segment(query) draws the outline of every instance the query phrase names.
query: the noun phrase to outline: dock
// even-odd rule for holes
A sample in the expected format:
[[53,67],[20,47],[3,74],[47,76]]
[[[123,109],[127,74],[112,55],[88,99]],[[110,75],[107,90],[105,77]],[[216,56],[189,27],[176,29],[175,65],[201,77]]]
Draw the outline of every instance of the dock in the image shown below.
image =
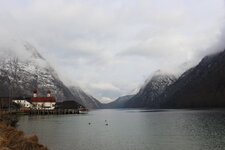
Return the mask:
[[20,111],[22,110],[16,111],[7,112],[10,114],[27,115],[56,115],[71,114],[79,114],[79,110],[77,109],[61,109],[47,110],[43,110],[39,109],[41,110],[26,110]]

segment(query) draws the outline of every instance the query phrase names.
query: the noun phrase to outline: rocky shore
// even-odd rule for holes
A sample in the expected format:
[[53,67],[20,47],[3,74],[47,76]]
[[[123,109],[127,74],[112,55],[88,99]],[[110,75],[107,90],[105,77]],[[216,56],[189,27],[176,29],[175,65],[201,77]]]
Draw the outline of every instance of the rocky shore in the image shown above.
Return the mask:
[[0,150],[48,150],[48,148],[40,144],[39,145],[38,138],[36,135],[30,136],[30,137],[25,135],[25,133],[16,129],[15,126],[18,120],[17,120],[15,116],[13,116],[5,114],[0,113]]

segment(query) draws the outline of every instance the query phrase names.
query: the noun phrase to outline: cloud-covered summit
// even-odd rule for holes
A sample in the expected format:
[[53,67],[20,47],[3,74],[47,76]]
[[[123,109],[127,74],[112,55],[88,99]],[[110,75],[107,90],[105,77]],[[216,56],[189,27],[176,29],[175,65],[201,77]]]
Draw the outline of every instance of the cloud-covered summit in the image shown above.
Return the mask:
[[[86,91],[105,102],[125,94],[131,94],[132,91],[143,83],[146,78],[156,70],[160,69],[173,72],[179,72],[179,68],[184,66],[185,63],[189,67],[195,64],[204,56],[213,52],[223,49],[224,45],[224,30],[225,10],[224,0],[206,0],[202,1],[190,0],[138,0],[116,0],[112,1],[98,0],[19,0],[0,0],[0,46],[2,51],[4,46],[9,42],[12,47],[12,39],[28,41],[37,47],[38,51],[56,67],[59,73],[67,84],[77,84]],[[21,55],[24,54],[15,43],[14,47],[17,47],[17,53]]]

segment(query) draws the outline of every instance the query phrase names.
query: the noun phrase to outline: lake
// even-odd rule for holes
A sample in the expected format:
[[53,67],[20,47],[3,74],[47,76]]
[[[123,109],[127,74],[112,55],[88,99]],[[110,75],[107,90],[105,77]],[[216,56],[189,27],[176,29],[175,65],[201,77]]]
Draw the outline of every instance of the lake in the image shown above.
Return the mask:
[[28,135],[37,134],[41,143],[47,146],[51,150],[221,150],[225,149],[225,110],[149,110],[127,109],[109,109],[107,110],[98,110],[90,111],[89,114],[81,115],[60,115],[38,116],[21,116],[19,121],[18,128],[28,134]]

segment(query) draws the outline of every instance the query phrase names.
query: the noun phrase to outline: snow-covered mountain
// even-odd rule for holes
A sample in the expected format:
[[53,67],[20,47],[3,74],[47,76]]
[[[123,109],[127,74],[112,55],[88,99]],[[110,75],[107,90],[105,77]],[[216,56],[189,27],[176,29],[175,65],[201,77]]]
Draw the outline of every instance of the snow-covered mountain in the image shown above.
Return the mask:
[[[57,73],[54,69],[43,56],[39,53],[35,47],[30,44],[26,42],[22,42],[18,47],[20,52],[19,54],[16,47],[0,47],[1,56],[0,57],[0,96],[23,97],[32,96],[33,89],[37,89],[40,96],[45,96],[47,90],[51,90],[53,95],[56,97],[58,102],[69,100],[73,100],[78,102],[86,106],[87,102],[88,103],[87,107],[91,106],[90,103],[97,103],[95,99],[90,96],[88,97],[86,93],[79,89],[77,92],[73,92],[74,90],[69,89],[60,79],[57,74]],[[90,108],[98,108],[98,105],[94,105]]]
[[160,108],[198,108],[207,107],[211,108],[216,107],[225,107],[225,50],[222,52],[208,56],[204,57],[200,63],[196,66],[190,69],[181,75],[176,82],[169,87],[165,91],[160,98],[160,105],[159,103]]
[[167,87],[176,81],[176,77],[175,76],[161,71],[156,71],[158,72],[155,72],[149,81],[141,88],[139,92],[128,101],[126,102],[124,106],[127,107],[133,108],[148,107],[154,107],[156,104],[159,96],[164,92]]
[[177,79],[172,75],[160,74],[153,76],[149,82],[132,98],[125,104],[125,107],[137,107],[160,108],[206,108],[225,107],[225,49],[224,51],[208,56],[204,57],[197,66],[190,69],[185,72]]

